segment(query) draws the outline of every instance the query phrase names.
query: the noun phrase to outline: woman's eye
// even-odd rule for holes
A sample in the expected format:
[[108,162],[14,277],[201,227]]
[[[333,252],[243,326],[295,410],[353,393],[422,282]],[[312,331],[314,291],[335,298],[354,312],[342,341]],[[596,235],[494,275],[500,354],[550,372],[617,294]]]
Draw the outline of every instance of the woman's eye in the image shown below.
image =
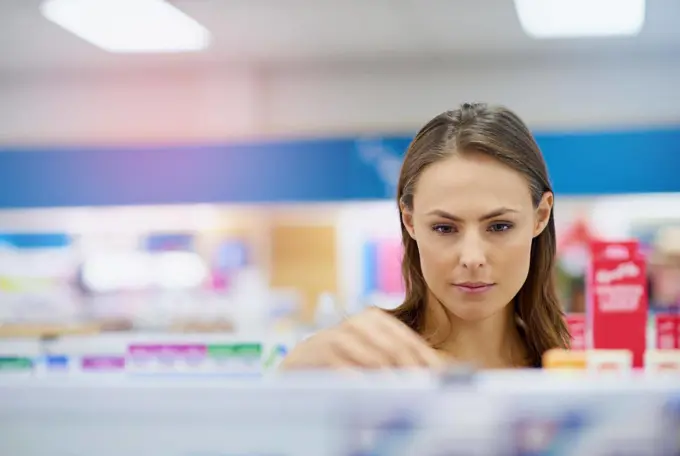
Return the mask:
[[502,232],[507,231],[512,228],[512,224],[506,223],[494,223],[489,227],[489,231],[494,232]]
[[434,225],[432,230],[441,234],[449,234],[453,232],[454,230],[452,226],[448,225]]

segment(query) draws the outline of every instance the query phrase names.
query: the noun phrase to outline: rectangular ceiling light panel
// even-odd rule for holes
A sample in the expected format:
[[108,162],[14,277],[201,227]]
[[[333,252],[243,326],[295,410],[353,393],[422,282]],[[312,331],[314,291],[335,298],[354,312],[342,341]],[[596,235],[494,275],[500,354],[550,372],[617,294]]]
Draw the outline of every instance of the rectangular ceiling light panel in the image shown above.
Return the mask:
[[515,0],[515,7],[521,25],[527,35],[537,39],[629,36],[635,36],[642,30],[645,20],[645,0]]
[[107,51],[117,53],[163,53],[199,51],[206,48],[210,42],[210,32],[195,20],[165,1],[161,0],[45,0],[41,5],[41,11],[44,17],[83,39]]

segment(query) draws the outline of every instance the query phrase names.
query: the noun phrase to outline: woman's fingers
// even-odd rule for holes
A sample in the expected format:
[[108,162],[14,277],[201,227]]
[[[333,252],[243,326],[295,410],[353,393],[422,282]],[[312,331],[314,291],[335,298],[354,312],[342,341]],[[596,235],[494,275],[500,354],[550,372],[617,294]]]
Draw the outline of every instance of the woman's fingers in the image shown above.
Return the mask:
[[300,343],[284,360],[281,368],[288,369],[300,368],[365,369],[406,368],[417,367],[440,368],[446,364],[445,360],[416,333],[394,317],[379,309],[372,309],[347,320],[338,327],[323,331]]
[[379,359],[376,363],[378,367],[437,367],[441,365],[442,361],[435,351],[431,348],[414,332],[397,320],[380,310],[376,310],[365,313],[359,318],[346,322],[345,328],[358,343],[351,344],[355,350],[362,350],[366,352],[366,356],[374,360]]
[[442,366],[443,362],[440,356],[417,334],[401,322],[394,318],[388,315],[376,318],[382,331],[390,334],[393,339],[400,341],[400,348],[409,353],[409,357],[415,358],[419,365],[430,367],[438,368]]
[[348,325],[339,330],[337,336],[333,341],[330,348],[335,362],[338,363],[363,368],[389,368],[395,366],[380,348],[379,346],[369,339],[364,337]]

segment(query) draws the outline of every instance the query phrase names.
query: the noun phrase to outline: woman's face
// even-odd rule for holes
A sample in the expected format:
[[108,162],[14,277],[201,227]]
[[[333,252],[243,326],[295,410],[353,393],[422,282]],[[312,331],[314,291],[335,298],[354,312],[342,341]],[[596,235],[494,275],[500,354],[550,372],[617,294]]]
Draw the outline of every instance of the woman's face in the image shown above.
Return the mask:
[[458,154],[429,166],[420,176],[415,189],[412,212],[402,207],[403,220],[410,234],[418,245],[423,276],[432,294],[455,316],[468,322],[484,319],[499,312],[509,304],[525,282],[529,269],[532,240],[547,226],[554,196],[545,193],[537,209],[533,206],[528,183],[525,176],[485,154]]

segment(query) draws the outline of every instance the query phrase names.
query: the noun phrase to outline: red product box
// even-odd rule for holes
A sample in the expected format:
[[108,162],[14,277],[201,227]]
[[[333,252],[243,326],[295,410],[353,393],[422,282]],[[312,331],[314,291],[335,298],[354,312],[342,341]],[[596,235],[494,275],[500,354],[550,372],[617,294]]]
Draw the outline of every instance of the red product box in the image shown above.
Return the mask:
[[659,350],[667,350],[680,349],[680,316],[672,314],[658,314],[656,317],[656,348]]
[[633,241],[619,242],[607,242],[597,241],[591,247],[591,261],[586,283],[588,315],[592,335],[593,349],[628,350],[633,354],[633,368],[643,368],[643,359],[646,348],[647,316],[648,308],[646,270],[646,265],[637,248],[637,243]]
[[571,337],[571,350],[585,350],[587,347],[587,331],[586,314],[566,314],[566,321]]

